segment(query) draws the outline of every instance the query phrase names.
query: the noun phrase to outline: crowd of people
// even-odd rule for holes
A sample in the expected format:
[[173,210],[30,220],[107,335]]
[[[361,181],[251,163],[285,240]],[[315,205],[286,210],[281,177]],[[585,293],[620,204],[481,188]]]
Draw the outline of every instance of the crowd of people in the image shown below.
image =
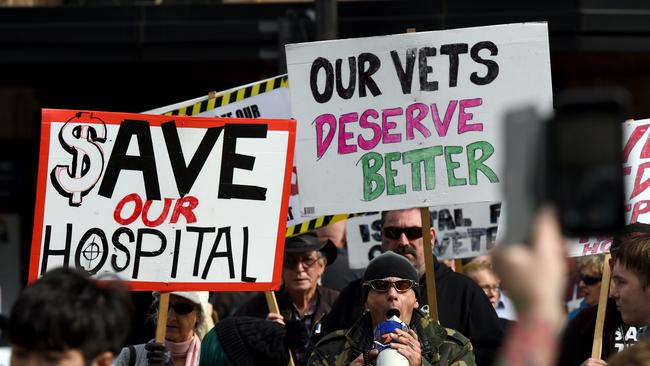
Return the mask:
[[[410,365],[564,365],[650,365],[650,340],[644,340],[650,321],[650,232],[648,225],[634,224],[612,242],[610,263],[601,256],[578,261],[579,285],[585,301],[580,310],[568,315],[564,300],[569,272],[564,241],[552,210],[541,212],[533,229],[533,238],[528,245],[500,244],[490,256],[473,258],[455,272],[434,258],[436,308],[428,305],[425,251],[432,250],[436,233],[432,228],[432,243],[424,242],[419,208],[382,212],[382,254],[373,259],[364,271],[353,271],[345,263],[328,272],[338,261],[347,260],[344,224],[286,239],[281,289],[275,293],[279,311],[270,312],[264,294],[241,297],[229,303],[229,310],[217,317],[207,292],[171,292],[163,342],[157,342],[152,335],[148,343],[125,345],[134,311],[126,288],[117,280],[95,280],[70,267],[51,271],[23,291],[13,308],[3,331],[12,346],[11,365],[16,366],[43,364],[74,366],[117,366],[315,365],[374,365],[383,349],[393,349]],[[610,285],[602,279],[604,266],[610,266],[612,274],[611,288],[604,323],[600,357],[591,353],[601,286]],[[375,330],[390,317],[397,316],[406,326],[390,331],[379,342]],[[153,293],[150,318],[156,320],[160,293]]]

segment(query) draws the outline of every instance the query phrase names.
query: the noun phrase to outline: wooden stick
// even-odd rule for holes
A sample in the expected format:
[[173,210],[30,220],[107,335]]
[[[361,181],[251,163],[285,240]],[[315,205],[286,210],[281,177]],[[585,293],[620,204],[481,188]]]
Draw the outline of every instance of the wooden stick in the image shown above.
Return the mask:
[[170,295],[169,292],[160,292],[159,297],[159,304],[157,322],[156,332],[155,339],[157,343],[163,343],[165,339],[166,331],[166,326],[168,314],[169,300]]
[[429,314],[431,319],[438,322],[438,310],[436,294],[435,274],[434,267],[433,249],[432,244],[431,225],[430,212],[427,206],[420,208],[422,224],[423,240],[424,252],[425,260],[426,278],[427,298],[429,306]]
[[454,266],[454,270],[456,273],[463,274],[463,270],[462,259],[455,259],[454,261],[455,265]]
[[602,346],[604,322],[609,292],[611,273],[609,262],[612,254],[606,253],[604,261],[603,270],[598,307],[593,343],[592,350],[592,358],[601,359],[602,355]]
[[[273,291],[264,291],[268,307],[270,312],[273,313],[280,313],[279,309],[275,295]],[[289,366],[295,366],[292,355],[290,348],[289,351]]]

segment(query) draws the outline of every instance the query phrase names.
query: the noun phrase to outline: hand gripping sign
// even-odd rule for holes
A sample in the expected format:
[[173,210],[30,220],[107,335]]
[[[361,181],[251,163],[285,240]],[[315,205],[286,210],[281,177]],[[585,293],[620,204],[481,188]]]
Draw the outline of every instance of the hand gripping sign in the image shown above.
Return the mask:
[[279,288],[284,235],[295,137],[295,122],[291,120],[205,118],[64,110],[43,110],[36,212],[30,266],[30,280],[34,280],[51,268],[59,266],[75,266],[93,274],[113,273],[125,280],[136,290],[267,290]]

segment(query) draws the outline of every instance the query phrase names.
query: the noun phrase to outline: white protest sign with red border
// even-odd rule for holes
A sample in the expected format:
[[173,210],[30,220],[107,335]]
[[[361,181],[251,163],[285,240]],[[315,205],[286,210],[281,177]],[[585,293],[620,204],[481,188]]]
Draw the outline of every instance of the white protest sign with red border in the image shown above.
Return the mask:
[[304,214],[316,216],[350,212],[365,212],[392,209],[478,202],[495,202],[501,200],[500,186],[504,156],[501,128],[504,114],[513,108],[528,105],[545,114],[553,108],[547,23],[526,23],[307,43],[287,45],[286,49],[293,118],[298,120],[297,165],[301,205]]
[[[623,124],[623,144],[624,148],[623,155],[626,195],[626,224],[632,224],[638,222],[650,224],[650,176],[650,119],[627,121]],[[576,257],[605,253],[609,252],[613,239],[607,235],[602,237],[588,237],[571,240],[569,247],[569,256]]]
[[97,276],[107,273],[115,274],[136,290],[160,290],[262,291],[280,288],[281,266],[295,137],[295,120],[209,118],[65,110],[43,110],[36,209],[29,277],[34,280],[52,268],[63,265],[81,268]]

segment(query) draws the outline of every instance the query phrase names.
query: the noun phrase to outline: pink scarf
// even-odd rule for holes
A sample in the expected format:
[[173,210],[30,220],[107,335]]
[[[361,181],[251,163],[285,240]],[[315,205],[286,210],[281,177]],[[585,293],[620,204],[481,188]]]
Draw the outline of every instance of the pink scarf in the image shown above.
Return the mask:
[[192,338],[184,342],[177,343],[166,340],[165,343],[173,358],[176,366],[198,366],[199,362],[200,350],[201,343],[197,335],[195,333]]

